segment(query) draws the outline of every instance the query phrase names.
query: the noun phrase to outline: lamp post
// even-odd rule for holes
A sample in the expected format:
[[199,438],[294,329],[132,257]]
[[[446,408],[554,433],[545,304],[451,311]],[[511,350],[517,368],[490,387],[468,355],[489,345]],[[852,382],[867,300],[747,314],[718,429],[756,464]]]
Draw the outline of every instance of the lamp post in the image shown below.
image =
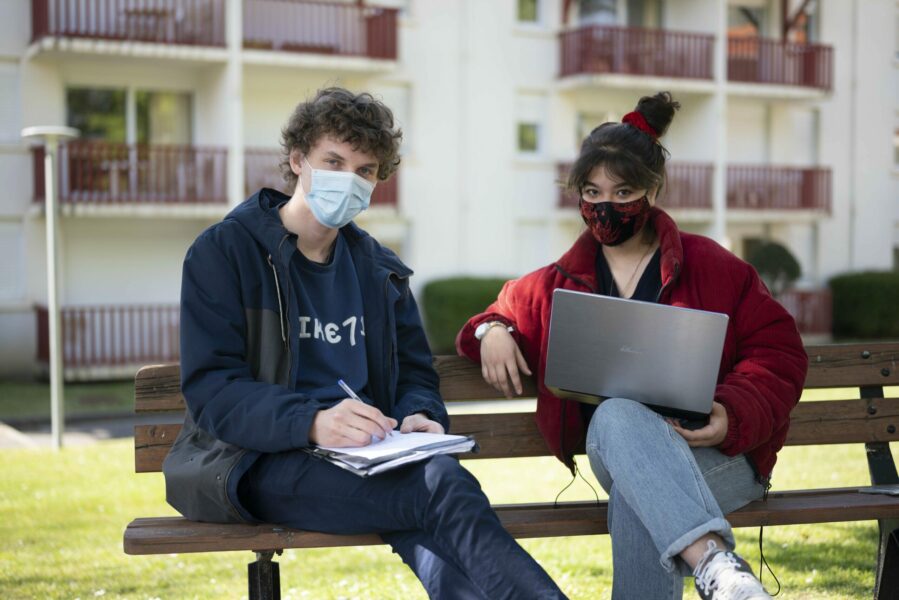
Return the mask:
[[80,133],[77,129],[61,126],[35,126],[22,129],[21,136],[25,139],[30,139],[43,142],[45,146],[45,205],[46,227],[48,315],[50,353],[49,360],[51,403],[51,426],[53,447],[58,450],[62,447],[64,423],[62,345],[58,296],[58,283],[57,268],[58,262],[57,245],[58,239],[56,173],[58,148],[60,141],[76,138]]

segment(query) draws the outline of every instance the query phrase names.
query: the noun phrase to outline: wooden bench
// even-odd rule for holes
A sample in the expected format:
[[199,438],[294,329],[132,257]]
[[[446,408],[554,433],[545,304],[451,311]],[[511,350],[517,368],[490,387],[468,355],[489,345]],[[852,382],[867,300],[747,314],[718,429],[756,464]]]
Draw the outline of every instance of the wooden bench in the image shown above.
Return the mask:
[[[860,399],[801,402],[793,412],[787,445],[865,444],[872,485],[899,485],[899,478],[888,444],[899,439],[899,398],[884,398],[884,385],[899,385],[899,342],[807,347],[810,363],[806,388],[857,388]],[[274,553],[287,549],[383,544],[377,535],[341,536],[302,531],[268,525],[223,525],[192,522],[180,517],[137,518],[125,529],[124,552],[135,555],[246,550],[256,552],[256,560],[249,565],[250,598],[279,598],[279,565],[271,560]],[[875,598],[899,598],[899,497],[859,493],[859,487],[772,492],[766,501],[756,501],[727,516],[734,527],[802,524],[847,521],[879,520],[881,536],[876,572]],[[135,428],[135,467],[137,472],[159,472],[163,461],[178,433],[185,408],[180,389],[178,364],[145,367],[136,375],[136,412],[141,413],[162,413],[175,424],[140,425]],[[504,526],[517,538],[607,534],[606,503],[573,501],[560,503],[536,503],[495,506]],[[532,412],[453,415],[452,432],[474,435],[481,446],[480,454],[462,456],[471,459],[546,456],[548,451],[537,430]],[[498,399],[498,394],[483,382],[479,368],[462,358],[438,355],[434,361],[441,378],[441,393],[447,402]],[[537,394],[533,381],[526,382],[524,398]]]

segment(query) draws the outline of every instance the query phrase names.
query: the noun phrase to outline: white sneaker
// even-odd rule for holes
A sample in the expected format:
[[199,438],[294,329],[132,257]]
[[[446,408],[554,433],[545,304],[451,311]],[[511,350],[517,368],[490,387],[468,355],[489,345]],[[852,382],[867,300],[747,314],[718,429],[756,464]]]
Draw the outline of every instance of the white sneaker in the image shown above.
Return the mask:
[[709,541],[707,550],[694,570],[695,586],[702,600],[770,600],[771,596],[766,592],[761,583],[754,575],[749,565],[739,556],[735,553],[718,548],[714,541]]

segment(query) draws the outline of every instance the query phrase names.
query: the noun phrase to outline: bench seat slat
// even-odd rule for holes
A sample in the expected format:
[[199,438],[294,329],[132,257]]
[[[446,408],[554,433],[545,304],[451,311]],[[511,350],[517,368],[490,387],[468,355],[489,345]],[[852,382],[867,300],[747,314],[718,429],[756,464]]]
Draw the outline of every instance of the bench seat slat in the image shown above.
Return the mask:
[[[805,388],[850,387],[877,385],[899,385],[899,343],[872,343],[817,346],[806,347],[810,360]],[[136,377],[135,408],[137,412],[154,412],[174,410],[184,410],[183,398],[180,392],[180,372],[178,364],[149,366],[142,368]],[[500,395],[483,381],[479,368],[466,359],[455,356],[436,356],[434,363],[441,377],[441,393],[448,402],[458,401],[499,399]],[[524,397],[534,397],[537,391],[532,378],[524,378]]]
[[[801,402],[793,412],[787,445],[811,445],[899,440],[899,398],[808,402]],[[465,458],[500,458],[546,456],[549,450],[537,429],[532,412],[514,413],[454,415],[452,419],[452,432],[474,435],[481,448],[480,453]],[[135,427],[135,468],[137,472],[155,472],[161,469],[162,462],[180,430],[180,424],[142,425]],[[891,425],[894,433],[888,432]]]
[[[378,535],[341,536],[302,531],[268,525],[194,523],[179,516],[135,519],[125,530],[124,549],[129,555],[300,548],[321,548],[354,545],[369,545],[383,543]],[[727,516],[734,527],[868,520],[899,517],[899,497],[858,493],[858,488],[842,488],[829,490],[773,492],[766,502],[754,502]],[[494,506],[503,524],[516,538],[550,537],[601,534],[607,533],[607,504],[582,501],[562,503],[555,508],[552,503],[543,503]]]

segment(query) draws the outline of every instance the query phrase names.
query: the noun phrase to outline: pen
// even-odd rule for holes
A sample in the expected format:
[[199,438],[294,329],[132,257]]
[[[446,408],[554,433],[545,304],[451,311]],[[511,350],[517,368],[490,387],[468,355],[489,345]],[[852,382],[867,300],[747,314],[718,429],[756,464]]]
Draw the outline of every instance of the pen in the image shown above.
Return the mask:
[[[359,397],[342,379],[338,379],[337,383],[348,396],[350,398],[360,402],[364,402]],[[381,441],[382,438],[376,436],[372,436],[373,440],[371,441]],[[386,437],[392,436],[394,432],[388,431]]]
[[362,402],[361,398],[341,379],[338,379],[337,383],[343,390],[343,391],[347,393],[349,398]]

